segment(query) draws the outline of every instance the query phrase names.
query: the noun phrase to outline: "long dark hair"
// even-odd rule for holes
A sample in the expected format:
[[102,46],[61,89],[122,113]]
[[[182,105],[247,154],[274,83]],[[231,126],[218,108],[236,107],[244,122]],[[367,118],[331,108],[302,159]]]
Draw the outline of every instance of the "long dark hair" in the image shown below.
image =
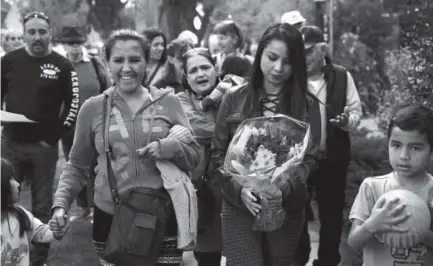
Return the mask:
[[307,87],[307,77],[305,53],[303,39],[299,31],[294,27],[286,23],[278,23],[269,27],[264,33],[259,42],[252,69],[249,83],[247,84],[250,93],[246,100],[242,113],[246,116],[250,116],[252,112],[258,108],[260,104],[259,99],[260,90],[263,90],[263,73],[261,69],[261,58],[264,50],[271,41],[275,40],[279,40],[283,42],[287,45],[290,62],[292,69],[292,73],[285,85],[280,97],[279,103],[277,106],[277,111],[282,114],[289,115],[297,119],[303,119],[306,113],[308,104],[307,97],[309,94]]
[[167,56],[167,39],[163,32],[157,29],[151,28],[152,29],[147,29],[142,32],[142,34],[149,42],[150,47],[152,42],[156,37],[162,36],[164,49],[160,60],[162,63],[166,62]]
[[[215,62],[211,54],[210,53],[209,49],[201,47],[197,47],[199,48],[195,48],[191,49],[185,53],[182,57],[183,67],[183,72],[182,85],[184,89],[194,94],[197,94],[191,88],[188,82],[187,77],[187,62],[190,57],[197,55],[205,57],[213,66],[215,66]],[[218,84],[218,79],[216,79],[216,83],[214,87]]]
[[[10,162],[5,159],[1,158],[1,205],[2,219],[5,219],[14,216],[18,219],[19,225],[19,236],[22,238],[25,232],[31,229],[31,224],[30,219],[23,209],[15,205],[15,201],[13,203],[12,190],[10,183],[10,180],[16,176],[16,172],[13,166]],[[9,223],[9,229],[12,234],[11,229]]]

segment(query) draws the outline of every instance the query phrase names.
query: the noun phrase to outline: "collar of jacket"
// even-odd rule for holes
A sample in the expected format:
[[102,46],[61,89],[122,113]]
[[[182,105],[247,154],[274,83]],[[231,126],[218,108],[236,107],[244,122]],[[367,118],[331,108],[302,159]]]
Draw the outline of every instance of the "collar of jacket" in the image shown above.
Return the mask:
[[[161,99],[169,93],[171,92],[174,93],[174,89],[170,87],[162,88],[159,89],[153,86],[149,86],[151,87],[148,89],[150,94],[149,96],[152,103],[153,103]],[[114,85],[103,92],[104,95],[110,98],[112,98],[116,90],[116,86]]]
[[327,63],[326,65],[322,67],[322,71],[324,75],[324,78],[326,82],[328,85],[333,83],[334,75],[333,76],[334,67],[332,63]]

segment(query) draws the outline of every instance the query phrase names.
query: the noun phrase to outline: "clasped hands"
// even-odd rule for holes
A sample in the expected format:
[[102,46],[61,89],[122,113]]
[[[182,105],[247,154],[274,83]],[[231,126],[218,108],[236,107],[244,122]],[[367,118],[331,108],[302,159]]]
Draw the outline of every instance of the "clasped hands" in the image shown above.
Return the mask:
[[[258,195],[254,193],[248,188],[244,187],[241,191],[241,200],[242,202],[250,213],[254,216],[256,216],[260,213],[262,209],[261,200],[262,200]],[[281,190],[278,190],[276,194],[271,198],[269,199],[267,198],[268,207],[271,208],[282,208],[283,200],[282,194]]]
[[[253,193],[251,189],[243,187],[241,191],[241,200],[249,212],[254,216],[258,215],[262,209],[262,205],[260,204],[261,200],[257,194]],[[286,175],[293,175],[298,166],[302,163],[303,159],[299,154],[297,154],[287,162],[287,167],[280,174],[281,176]],[[282,208],[283,204],[283,197],[281,189],[278,189],[276,193],[274,194],[272,198],[266,198],[269,208]],[[288,177],[277,177],[275,183],[276,184],[280,184],[285,183],[283,179]]]
[[67,217],[65,209],[61,208],[62,207],[58,207],[56,208],[55,208],[53,213],[52,218],[48,223],[50,229],[53,233],[54,238],[57,240],[61,240],[68,231],[69,230],[68,217]]

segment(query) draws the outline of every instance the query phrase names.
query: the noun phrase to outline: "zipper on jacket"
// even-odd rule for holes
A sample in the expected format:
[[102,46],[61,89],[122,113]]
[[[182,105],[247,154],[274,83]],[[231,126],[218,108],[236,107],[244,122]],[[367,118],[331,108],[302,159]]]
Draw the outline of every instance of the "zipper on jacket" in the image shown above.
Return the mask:
[[119,97],[120,99],[125,105],[131,118],[132,115],[132,135],[131,133],[132,141],[132,155],[134,167],[134,171],[136,176],[136,187],[139,187],[140,183],[139,181],[138,166],[138,156],[136,150],[137,152],[136,135],[135,122],[136,118],[136,114],[138,114],[144,110],[147,105],[142,107],[134,114],[129,107],[125,100],[121,97]]
[[[133,141],[134,159],[134,164],[135,172],[137,180],[137,187],[141,186],[140,185],[139,178],[139,171],[138,167],[139,163],[139,157],[138,157],[136,152],[137,148],[136,133],[136,127],[135,125],[136,121],[136,117],[141,114],[142,115],[143,115],[142,112],[147,108],[151,108],[151,106],[155,103],[151,102],[150,104],[143,105],[136,113],[132,115],[132,125],[133,123],[132,130]],[[147,132],[147,134],[151,134],[151,132]],[[149,130],[152,130],[152,128],[149,128]],[[145,143],[146,146],[149,143]],[[142,147],[141,147],[139,148],[144,148]]]
[[[139,108],[135,114],[133,113],[127,104],[125,100],[121,97],[119,97],[124,103],[126,107],[129,111],[130,115],[132,115],[132,131],[133,159],[134,167],[137,183],[136,183],[138,188],[140,186],[139,177],[139,171],[138,166],[139,162],[139,158],[136,152],[137,151],[136,132],[136,124],[135,126],[136,121],[136,117],[143,112],[146,108],[150,108],[151,106],[155,104],[156,101],[154,100],[152,96],[150,96],[150,103],[146,104]],[[147,134],[151,134],[151,132],[147,132]],[[150,131],[153,128],[149,128]]]

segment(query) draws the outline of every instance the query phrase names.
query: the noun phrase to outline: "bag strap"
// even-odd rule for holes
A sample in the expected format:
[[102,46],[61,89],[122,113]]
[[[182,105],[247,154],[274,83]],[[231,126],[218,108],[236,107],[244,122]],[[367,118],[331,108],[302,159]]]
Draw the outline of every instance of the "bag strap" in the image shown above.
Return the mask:
[[111,164],[110,155],[111,152],[108,141],[109,123],[110,116],[111,110],[111,101],[108,95],[104,94],[103,104],[102,123],[103,126],[102,135],[103,142],[106,155],[107,175],[112,196],[113,200],[116,204],[120,203],[117,187],[117,183],[115,179]]
[[145,86],[149,86],[157,73],[162,65],[162,63],[159,63],[150,76],[148,80],[148,82],[146,82]]
[[[102,116],[102,137],[104,145],[106,156],[107,172],[107,176],[113,200],[116,203],[120,203],[120,200],[118,192],[117,183],[115,179],[111,164],[111,151],[109,145],[108,137],[109,131],[109,126],[111,110],[111,100],[110,95],[104,94]],[[146,141],[146,146],[150,143],[152,136],[153,128],[155,117],[156,112],[159,106],[159,100],[155,101],[157,102],[151,103],[154,105],[152,110],[150,123],[149,124],[149,132]]]

